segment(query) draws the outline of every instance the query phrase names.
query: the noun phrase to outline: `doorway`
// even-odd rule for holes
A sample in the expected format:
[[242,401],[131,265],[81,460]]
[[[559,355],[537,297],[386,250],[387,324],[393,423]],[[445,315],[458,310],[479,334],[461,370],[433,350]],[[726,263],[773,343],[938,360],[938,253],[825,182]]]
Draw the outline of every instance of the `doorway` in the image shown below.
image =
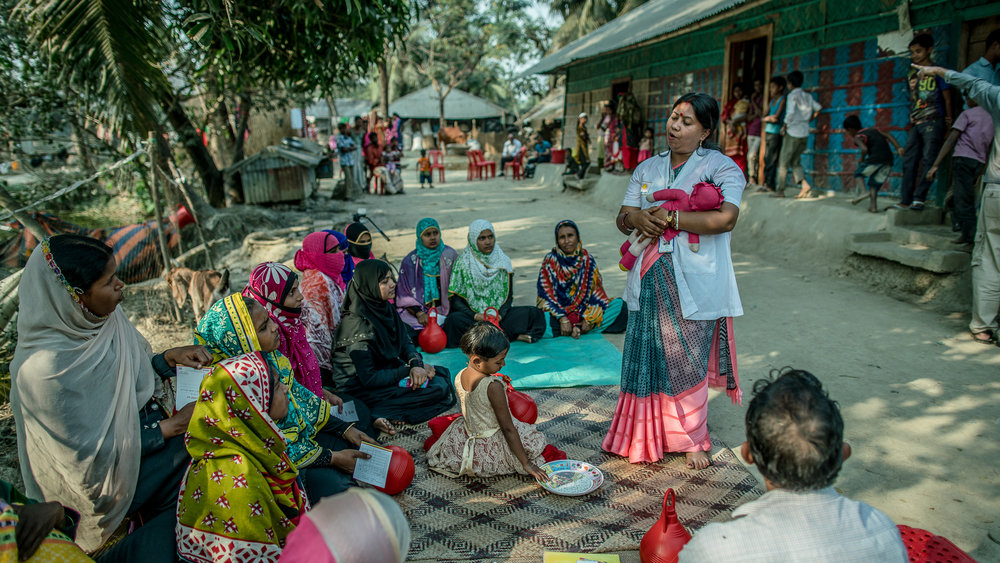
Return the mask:
[[[723,112],[732,100],[734,87],[739,84],[743,91],[743,97],[749,99],[753,95],[755,81],[761,85],[760,111],[769,105],[767,86],[770,76],[773,24],[763,26],[728,36],[726,41],[723,77],[722,108]],[[762,135],[758,132],[757,138],[748,143],[749,139],[743,142],[743,149],[735,149],[731,147],[729,152],[749,177],[750,182],[758,183],[763,173],[763,161],[764,147],[762,141]],[[718,141],[725,151],[727,137],[720,126]],[[748,161],[755,161],[757,166],[749,166]],[[742,150],[736,155],[731,154],[737,150]],[[744,135],[747,123],[743,123]]]
[[984,53],[986,47],[985,40],[989,33],[996,29],[1000,28],[1000,15],[985,18],[969,20],[962,23],[962,36],[959,46],[958,69],[963,69],[980,58]]

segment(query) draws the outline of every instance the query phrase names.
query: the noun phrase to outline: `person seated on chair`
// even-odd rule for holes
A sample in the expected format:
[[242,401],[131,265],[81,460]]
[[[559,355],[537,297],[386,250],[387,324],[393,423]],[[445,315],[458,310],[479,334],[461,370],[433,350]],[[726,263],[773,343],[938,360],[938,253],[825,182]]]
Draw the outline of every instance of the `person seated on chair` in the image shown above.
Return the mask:
[[856,561],[905,562],[909,560],[897,526],[882,512],[862,502],[846,498],[836,491],[833,484],[844,460],[850,456],[851,448],[843,439],[844,424],[837,403],[830,399],[819,380],[808,372],[788,368],[775,378],[756,381],[754,395],[745,415],[747,441],[742,444],[741,455],[749,463],[756,465],[764,478],[767,491],[762,497],[739,507],[733,513],[734,520],[723,523],[712,523],[699,530],[679,554],[679,561]]
[[540,135],[536,135],[531,158],[527,161],[530,163],[547,163],[551,162],[552,144],[548,141],[544,140]]
[[522,147],[522,143],[516,139],[514,133],[512,132],[507,134],[507,140],[503,143],[501,158],[499,176],[504,176],[504,169],[507,162],[515,161]]

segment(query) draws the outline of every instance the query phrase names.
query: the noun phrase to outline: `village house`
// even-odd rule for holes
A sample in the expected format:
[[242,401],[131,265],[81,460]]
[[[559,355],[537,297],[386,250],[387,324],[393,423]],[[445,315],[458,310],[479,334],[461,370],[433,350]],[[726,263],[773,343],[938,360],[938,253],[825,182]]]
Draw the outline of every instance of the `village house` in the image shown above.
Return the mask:
[[[905,144],[908,119],[908,93],[904,78],[909,64],[907,45],[916,33],[929,32],[935,37],[934,63],[959,70],[980,57],[988,31],[1000,27],[1000,3],[983,0],[874,0],[866,2],[833,2],[826,0],[653,0],[542,59],[524,74],[565,74],[564,131],[565,148],[574,146],[576,117],[581,111],[590,114],[592,128],[605,102],[632,91],[655,135],[654,152],[666,149],[666,126],[672,102],[686,91],[703,91],[717,98],[724,105],[734,83],[750,84],[759,78],[765,86],[772,75],[786,75],[796,68],[805,74],[805,87],[824,106],[803,161],[814,188],[837,191],[851,186],[857,152],[839,129],[845,115],[858,114],[865,125],[874,124]],[[898,194],[901,169],[898,158],[890,182],[890,191]],[[945,190],[937,190],[939,203]]]

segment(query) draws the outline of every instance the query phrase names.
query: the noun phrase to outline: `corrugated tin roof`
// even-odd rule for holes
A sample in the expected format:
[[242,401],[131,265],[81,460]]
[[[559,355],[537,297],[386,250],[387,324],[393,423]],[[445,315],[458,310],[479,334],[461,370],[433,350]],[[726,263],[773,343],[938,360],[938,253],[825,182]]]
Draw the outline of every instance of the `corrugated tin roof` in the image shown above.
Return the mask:
[[366,115],[375,105],[369,100],[353,99],[339,98],[334,100],[334,109],[337,116],[349,117],[362,116]]
[[[506,112],[502,107],[457,88],[451,91],[445,99],[445,119],[452,120],[463,120],[478,119],[503,116]],[[440,117],[439,98],[432,85],[400,98],[391,103],[389,107],[389,114],[398,113],[401,118],[412,119],[435,119]]]
[[526,123],[536,121],[541,122],[547,119],[561,119],[564,106],[564,102],[565,96],[563,87],[558,87],[549,93],[524,115],[521,118],[519,123]]
[[522,75],[545,74],[561,68],[574,61],[588,58],[642,42],[679,29],[743,3],[747,0],[653,0],[615,19],[589,34],[573,42],[556,52],[544,58],[525,71]]
[[275,145],[266,147],[259,152],[238,162],[222,171],[227,175],[232,174],[251,163],[266,157],[277,157],[308,168],[312,168],[318,165],[323,159],[323,155],[315,155],[311,153]]

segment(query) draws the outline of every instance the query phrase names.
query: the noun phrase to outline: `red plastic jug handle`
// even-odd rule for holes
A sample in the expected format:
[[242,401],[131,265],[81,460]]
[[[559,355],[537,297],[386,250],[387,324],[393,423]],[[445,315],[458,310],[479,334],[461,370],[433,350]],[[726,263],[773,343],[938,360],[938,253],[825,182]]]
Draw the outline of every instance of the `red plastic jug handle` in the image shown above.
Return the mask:
[[675,506],[675,494],[672,488],[669,488],[666,493],[664,497],[663,510],[665,515],[669,509]]

